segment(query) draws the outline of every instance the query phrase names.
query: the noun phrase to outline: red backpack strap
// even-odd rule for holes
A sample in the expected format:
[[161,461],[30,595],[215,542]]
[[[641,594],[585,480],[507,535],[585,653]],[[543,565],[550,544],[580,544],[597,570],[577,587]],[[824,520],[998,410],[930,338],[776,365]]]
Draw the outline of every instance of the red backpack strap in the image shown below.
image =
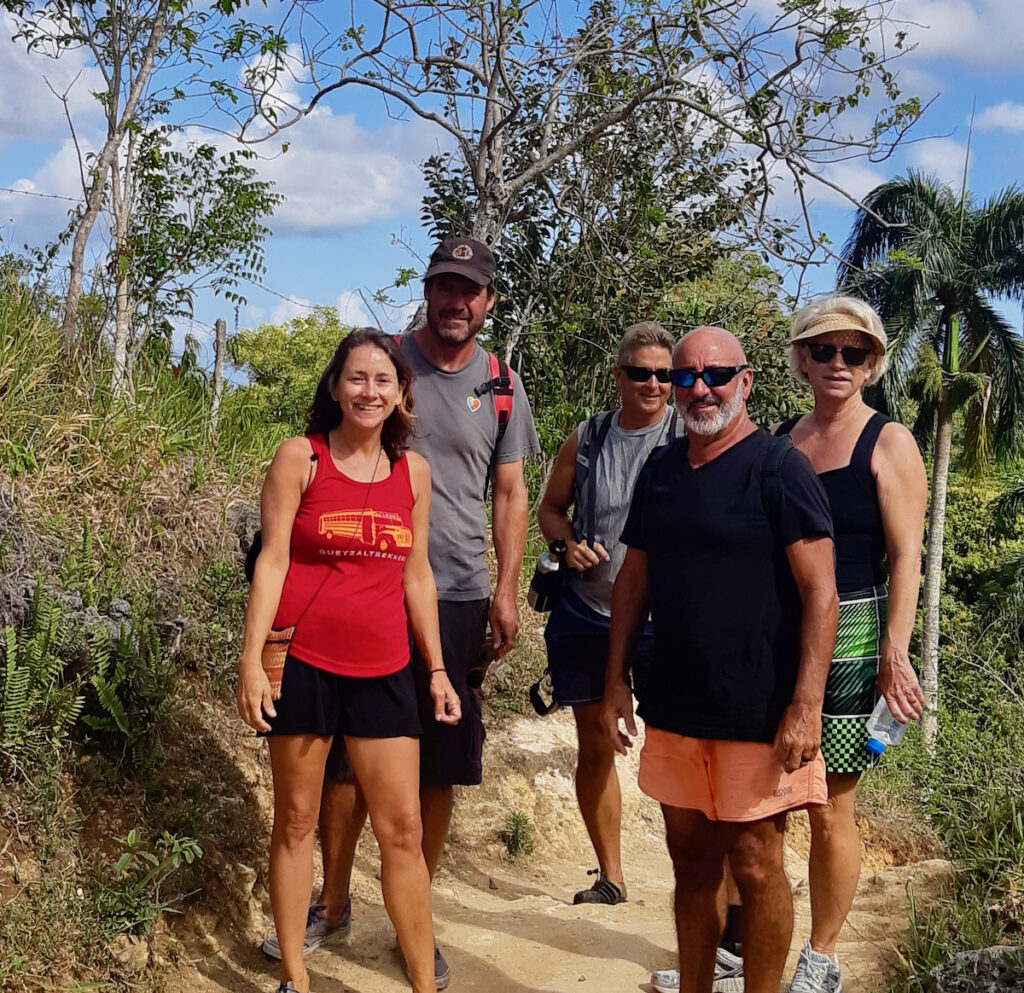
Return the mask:
[[474,389],[476,396],[491,392],[497,421],[497,433],[487,479],[485,481],[484,496],[486,500],[490,480],[493,476],[497,460],[497,448],[506,432],[513,408],[514,392],[514,380],[507,363],[487,351],[490,376],[489,380]]
[[476,396],[482,396],[486,393],[491,392],[498,425],[496,444],[500,442],[506,431],[513,407],[514,391],[514,380],[510,369],[504,361],[487,352],[491,378],[474,389]]
[[513,407],[514,393],[514,386],[511,372],[505,362],[488,352],[488,357],[491,376],[491,391],[497,419],[498,429],[496,443],[500,443],[506,431]]

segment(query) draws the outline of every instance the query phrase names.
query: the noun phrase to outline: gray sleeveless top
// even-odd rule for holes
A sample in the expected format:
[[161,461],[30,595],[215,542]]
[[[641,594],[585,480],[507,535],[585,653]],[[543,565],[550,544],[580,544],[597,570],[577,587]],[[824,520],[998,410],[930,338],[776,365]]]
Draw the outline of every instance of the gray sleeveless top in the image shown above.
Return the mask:
[[[606,617],[610,616],[612,588],[617,574],[625,558],[626,548],[619,540],[628,513],[636,479],[651,452],[656,448],[674,441],[669,435],[673,408],[667,405],[662,420],[648,427],[627,431],[619,427],[620,410],[614,413],[607,435],[594,464],[589,465],[588,471],[596,474],[595,539],[609,552],[610,560],[594,566],[582,573],[569,570],[568,588],[591,608]],[[574,493],[574,526],[577,540],[584,539],[589,508],[587,486]],[[578,459],[585,458],[585,444],[588,420],[577,426]],[[675,434],[681,437],[684,432],[682,419],[678,418]]]

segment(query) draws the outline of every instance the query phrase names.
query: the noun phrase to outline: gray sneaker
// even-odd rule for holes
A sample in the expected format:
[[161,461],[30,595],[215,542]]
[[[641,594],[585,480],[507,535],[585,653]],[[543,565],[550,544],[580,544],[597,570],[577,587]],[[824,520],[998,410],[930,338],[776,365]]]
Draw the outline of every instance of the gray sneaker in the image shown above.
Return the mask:
[[[332,924],[326,918],[324,905],[314,905],[309,908],[304,943],[304,954],[310,953],[332,938],[348,936],[351,930],[351,902],[349,902],[338,923]],[[262,945],[263,952],[273,958],[281,960],[281,951],[276,930],[266,938]]]
[[448,986],[451,979],[451,969],[437,945],[435,945],[435,983],[438,991],[444,991]]
[[843,989],[838,959],[813,951],[809,941],[805,941],[801,950],[793,978],[788,989],[790,993],[842,993]]
[[[712,993],[743,993],[744,989],[742,958],[719,946],[716,950],[716,958]],[[652,984],[657,993],[678,993],[680,986],[680,977],[677,969],[658,971],[652,974]]]
[[[451,977],[451,969],[440,950],[440,948],[435,944],[434,952],[435,956],[435,984],[438,991],[442,991],[446,989],[450,983]],[[407,978],[411,980],[408,964],[402,955],[402,965]]]

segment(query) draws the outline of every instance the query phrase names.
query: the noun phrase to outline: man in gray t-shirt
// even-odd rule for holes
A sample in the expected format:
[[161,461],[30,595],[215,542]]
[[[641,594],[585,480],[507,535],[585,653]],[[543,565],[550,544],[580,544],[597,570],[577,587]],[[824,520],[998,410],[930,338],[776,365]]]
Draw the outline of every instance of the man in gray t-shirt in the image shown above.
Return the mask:
[[[448,833],[454,786],[480,784],[483,735],[480,693],[467,685],[468,672],[478,665],[490,624],[490,645],[497,658],[515,647],[519,626],[517,593],[527,530],[528,498],[523,475],[523,458],[540,451],[529,403],[521,382],[513,375],[512,409],[500,440],[489,356],[475,341],[494,302],[495,258],[487,246],[469,237],[444,240],[432,254],[425,278],[426,325],[402,336],[401,347],[416,376],[411,390],[417,430],[411,448],[429,460],[432,483],[429,556],[437,585],[440,631],[445,668],[462,701],[462,719],[456,727],[435,722],[429,688],[431,676],[416,651],[412,661],[423,729],[420,745],[421,807],[424,855],[432,879]],[[324,859],[324,886],[308,920],[305,948],[312,951],[331,936],[347,934],[351,925],[349,882],[356,844],[367,814],[364,800],[351,774],[342,740],[337,740],[328,760],[320,817],[320,836]],[[495,592],[490,600],[485,492],[489,485],[492,498],[492,529],[497,568]],[[435,950],[435,979],[439,990],[449,985],[450,970],[439,950]],[[275,934],[262,945],[267,954],[281,957]]]
[[[432,476],[429,554],[440,601],[470,601],[489,597],[490,579],[487,563],[487,522],[484,491],[493,458],[495,465],[493,494],[495,545],[498,556],[498,582],[491,611],[496,650],[503,647],[498,637],[514,639],[518,621],[513,619],[518,581],[509,582],[513,568],[518,576],[523,544],[513,533],[513,556],[503,556],[502,541],[516,514],[509,515],[508,498],[514,498],[522,480],[522,459],[539,451],[529,403],[520,379],[513,376],[513,400],[507,428],[497,445],[497,413],[490,393],[477,394],[476,390],[491,379],[488,354],[475,345],[466,363],[456,369],[446,368],[425,356],[420,340],[430,353],[433,335],[428,326],[403,337],[402,350],[416,377],[413,387],[417,425],[411,448],[429,461]],[[498,628],[493,622],[497,612]]]

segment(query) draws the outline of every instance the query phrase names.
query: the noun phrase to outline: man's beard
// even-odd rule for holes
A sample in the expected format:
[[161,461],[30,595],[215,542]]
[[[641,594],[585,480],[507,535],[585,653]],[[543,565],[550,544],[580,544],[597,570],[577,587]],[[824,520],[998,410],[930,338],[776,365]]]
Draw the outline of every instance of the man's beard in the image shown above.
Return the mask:
[[[737,388],[731,399],[713,408],[704,407],[696,409],[702,410],[702,414],[693,414],[693,409],[688,406],[683,410],[683,419],[687,432],[703,436],[713,436],[724,430],[735,418],[741,411],[744,401],[741,389]],[[713,409],[715,414],[709,416],[708,412]]]
[[479,332],[479,328],[468,327],[464,330],[460,329],[442,327],[439,322],[438,326],[431,327],[438,338],[445,344],[454,346],[463,344],[469,341]]
[[435,321],[430,321],[431,316],[428,311],[427,317],[430,328],[439,340],[446,345],[457,346],[464,344],[472,339],[481,329],[483,325],[483,320],[481,320],[479,326],[473,327],[471,322],[467,323],[466,328],[445,326],[445,319],[440,314]]

